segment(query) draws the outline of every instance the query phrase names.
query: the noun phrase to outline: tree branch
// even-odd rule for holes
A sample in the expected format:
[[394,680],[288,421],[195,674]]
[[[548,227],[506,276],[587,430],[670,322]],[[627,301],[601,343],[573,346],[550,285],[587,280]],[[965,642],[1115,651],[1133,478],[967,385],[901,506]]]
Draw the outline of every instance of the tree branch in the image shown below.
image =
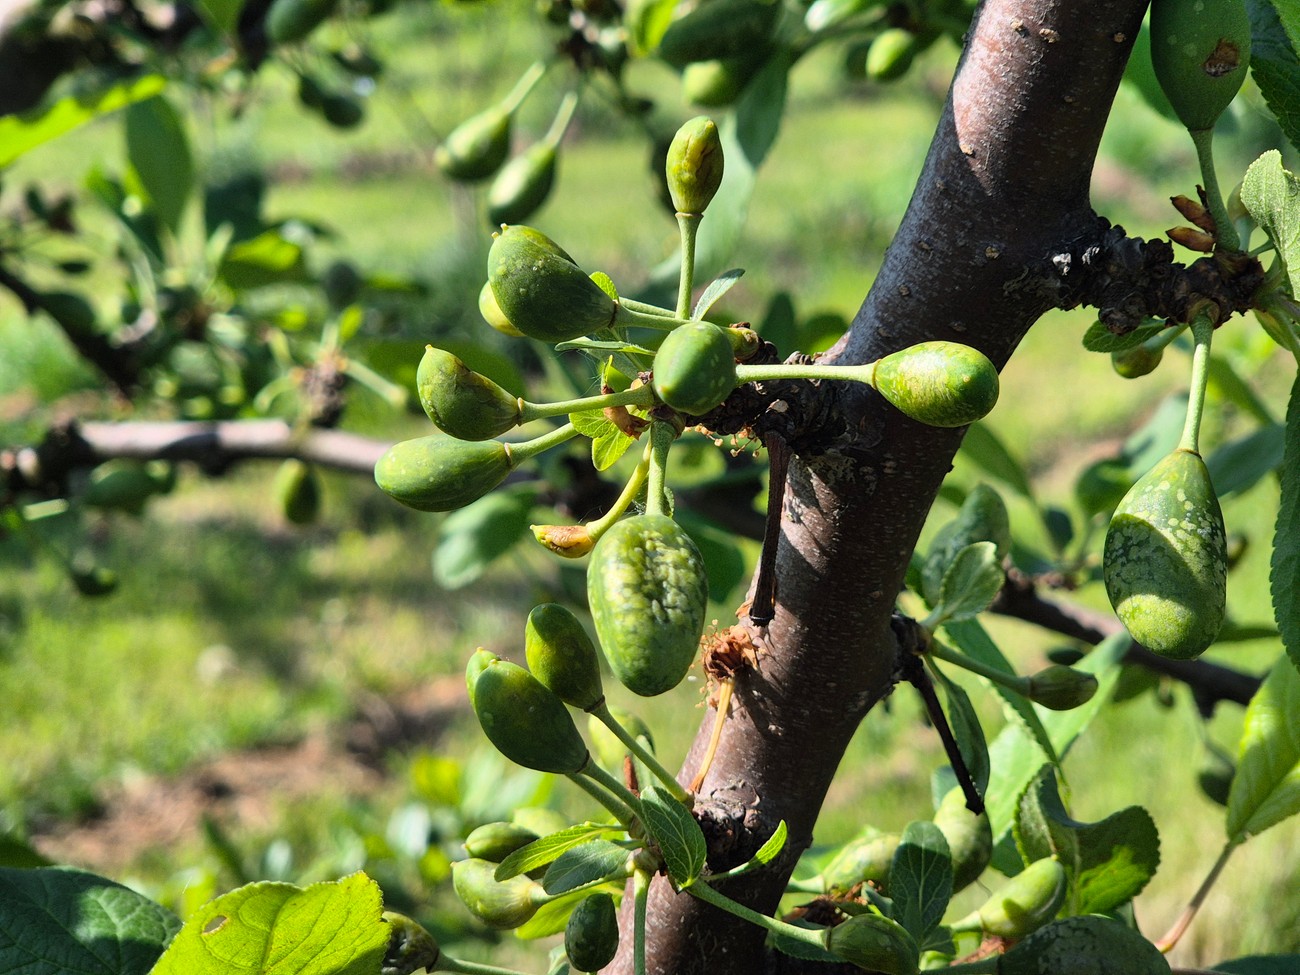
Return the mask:
[[[911,204],[853,327],[828,358],[843,363],[864,363],[917,342],[939,338],[964,341],[1003,364],[1031,324],[1053,304],[1058,273],[1049,257],[1078,240],[1098,241],[1108,226],[1089,207],[1088,188],[1097,145],[1145,6],[1145,0],[1100,0],[1082,5],[1039,0],[986,0],[979,11]],[[779,862],[727,886],[726,893],[758,911],[774,910],[796,858],[811,842],[813,826],[840,758],[863,716],[893,688],[895,644],[889,622],[915,541],[964,431],[926,428],[898,414],[871,390],[834,391],[836,409],[844,421],[839,441],[817,447],[786,437],[793,451],[776,561],[777,603],[773,624],[755,634],[763,649],[758,670],[740,673],[717,756],[697,798],[697,807],[726,817],[733,851],[755,848],[783,818],[791,838]],[[663,975],[746,974],[762,970],[763,932],[673,891],[658,877],[650,895],[647,971]],[[707,713],[683,770],[685,782],[703,755],[714,715]],[[607,972],[631,975],[631,951],[623,949]],[[717,848],[711,847],[710,867],[725,868]]]

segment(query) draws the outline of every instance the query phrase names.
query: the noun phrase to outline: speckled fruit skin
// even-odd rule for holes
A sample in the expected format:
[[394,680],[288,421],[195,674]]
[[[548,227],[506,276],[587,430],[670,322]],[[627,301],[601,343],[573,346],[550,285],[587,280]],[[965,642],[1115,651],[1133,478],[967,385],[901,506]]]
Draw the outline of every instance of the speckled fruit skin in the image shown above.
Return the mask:
[[698,416],[708,412],[722,403],[737,386],[737,376],[732,343],[722,328],[706,322],[690,322],[676,328],[666,336],[655,356],[652,381],[655,392],[666,405],[688,415]]
[[1111,975],[1170,975],[1170,966],[1158,949],[1139,934],[1119,920],[1099,915],[1081,915],[1058,920],[1030,935],[999,959],[998,975]]
[[523,668],[499,658],[488,663],[476,677],[471,696],[472,707],[486,736],[505,757],[526,768],[559,774],[571,774],[581,771],[588,763],[588,751],[563,702]]
[[488,378],[471,370],[455,354],[427,345],[417,370],[416,383],[418,397],[425,412],[437,427],[457,439],[469,441],[489,440],[515,427],[520,420],[521,408],[519,399]]
[[707,607],[707,583],[703,558],[689,535],[668,516],[647,514],[633,516],[616,523],[596,543],[588,569],[588,597],[598,640],[616,678],[635,694],[648,697],[664,693],[681,682],[696,656]]
[[1106,590],[1115,611],[1134,639],[1158,654],[1177,659],[1191,659],[1210,646],[1221,628],[1226,610],[1226,537],[1222,513],[1203,459],[1195,452],[1179,449],[1166,456],[1130,489],[1112,517],[1104,548],[1103,567]]
[[936,427],[953,427],[964,426],[986,415],[996,403],[1000,388],[997,370],[989,359],[977,350],[959,343],[932,341],[917,344],[884,357],[875,366],[873,385],[892,405],[915,420]]
[[524,335],[546,342],[556,343],[571,340],[611,325],[616,311],[615,302],[550,240],[531,228],[512,224],[502,229],[491,246],[488,259],[488,279],[498,306],[508,321]]

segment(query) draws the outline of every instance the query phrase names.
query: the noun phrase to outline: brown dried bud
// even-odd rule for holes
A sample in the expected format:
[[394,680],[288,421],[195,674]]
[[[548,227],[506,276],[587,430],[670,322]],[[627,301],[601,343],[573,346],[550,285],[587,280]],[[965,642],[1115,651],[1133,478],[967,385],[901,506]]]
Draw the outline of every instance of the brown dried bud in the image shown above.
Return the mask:
[[553,552],[565,558],[579,558],[589,553],[594,545],[594,541],[585,525],[532,525],[531,529],[537,541]]
[[1176,227],[1168,229],[1167,234],[1171,241],[1177,243],[1190,250],[1208,253],[1213,252],[1216,242],[1215,236],[1190,227]]
[[1171,202],[1181,215],[1197,227],[1210,234],[1214,234],[1217,228],[1213,217],[1205,206],[1200,202],[1181,194],[1170,198]]

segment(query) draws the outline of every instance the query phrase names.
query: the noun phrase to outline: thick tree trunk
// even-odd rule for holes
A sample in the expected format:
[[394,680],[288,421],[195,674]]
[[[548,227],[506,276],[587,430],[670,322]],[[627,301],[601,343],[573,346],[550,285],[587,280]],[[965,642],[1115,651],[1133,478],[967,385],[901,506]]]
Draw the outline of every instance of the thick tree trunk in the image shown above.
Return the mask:
[[[1145,0],[985,0],[975,21],[915,194],[872,290],[832,359],[859,364],[920,341],[943,338],[974,345],[1001,366],[1037,317],[1057,303],[1088,248],[1099,244],[1107,226],[1090,210],[1088,190],[1097,146],[1145,7]],[[896,643],[889,623],[912,549],[964,431],[931,429],[904,418],[870,390],[843,394],[836,405],[850,432],[828,447],[794,443],[778,552],[776,616],[761,638],[760,668],[741,673],[717,757],[698,796],[697,810],[711,839],[710,865],[717,870],[746,859],[783,819],[789,828],[788,852],[774,865],[722,889],[761,912],[774,910],[798,854],[807,847],[827,788],[857,724],[896,681]],[[763,931],[672,890],[664,878],[655,878],[648,908],[647,969],[658,975],[749,975],[764,970]],[[683,782],[696,772],[713,719],[709,711],[682,770]],[[629,929],[610,973],[633,972]]]

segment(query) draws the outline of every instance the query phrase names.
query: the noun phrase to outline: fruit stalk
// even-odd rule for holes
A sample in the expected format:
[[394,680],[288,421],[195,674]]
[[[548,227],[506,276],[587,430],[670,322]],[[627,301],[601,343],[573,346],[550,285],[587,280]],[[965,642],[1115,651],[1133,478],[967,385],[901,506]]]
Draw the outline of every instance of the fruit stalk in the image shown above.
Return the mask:
[[616,796],[636,815],[640,816],[640,800],[625,786],[594,762],[589,762],[581,771],[581,775],[587,776]]
[[550,432],[531,440],[519,443],[508,443],[508,449],[512,462],[512,466],[531,458],[574,437],[578,432],[572,423],[567,423]]
[[796,926],[757,912],[720,893],[701,878],[685,889],[691,894],[711,905],[720,908],[769,932],[781,934],[785,938],[803,943],[820,950],[826,950],[824,931]]
[[614,504],[606,514],[588,524],[588,532],[593,542],[598,539],[617,521],[623,516],[646,482],[650,466],[651,445],[647,443],[642,457]]
[[650,441],[650,457],[647,488],[646,513],[654,515],[671,516],[671,504],[667,493],[666,478],[668,452],[677,434],[671,424],[663,421],[656,421],[651,424]]
[[664,785],[675,799],[689,806],[692,802],[691,797],[676,780],[670,772],[620,724],[603,701],[588,712],[604,724],[653,775]]
[[628,805],[579,773],[575,773],[565,776],[607,810],[625,827],[629,826],[636,815]]
[[689,213],[677,212],[676,217],[679,229],[681,248],[681,263],[676,313],[678,317],[686,318],[690,316],[693,289],[697,234],[702,215],[698,213]]
[[929,643],[929,655],[969,671],[1009,690],[1022,695],[1027,695],[1029,682],[1027,678],[1006,672],[958,652],[933,639]]
[[538,61],[532,64],[518,80],[513,88],[500,102],[498,108],[510,116],[517,110],[545,74],[549,66],[546,62]]
[[1207,207],[1215,223],[1216,237],[1218,246],[1229,251],[1239,251],[1241,247],[1240,241],[1235,225],[1230,217],[1217,179],[1213,155],[1213,128],[1188,131],[1196,150],[1198,161],[1205,190]]
[[821,380],[856,381],[872,384],[875,372],[875,362],[856,366],[841,366],[811,363],[805,364],[776,364],[750,365],[738,364],[736,370],[738,379],[741,383],[778,380]]
[[634,874],[633,884],[634,896],[634,975],[646,975],[646,936],[647,904],[651,878],[651,874],[643,869],[637,869]]
[[1191,325],[1194,344],[1193,365],[1186,420],[1179,448],[1199,455],[1199,433],[1203,416],[1205,397],[1209,376],[1209,357],[1214,325],[1207,311],[1201,310],[1195,317]]
[[540,404],[523,401],[520,417],[520,423],[526,423],[532,420],[589,410],[594,410],[620,406],[634,406],[648,408],[654,404],[654,395],[651,387],[647,385],[618,392]]
[[461,975],[524,975],[518,971],[485,964],[456,959],[445,954],[440,955],[437,964],[436,971],[440,972],[457,973]]

